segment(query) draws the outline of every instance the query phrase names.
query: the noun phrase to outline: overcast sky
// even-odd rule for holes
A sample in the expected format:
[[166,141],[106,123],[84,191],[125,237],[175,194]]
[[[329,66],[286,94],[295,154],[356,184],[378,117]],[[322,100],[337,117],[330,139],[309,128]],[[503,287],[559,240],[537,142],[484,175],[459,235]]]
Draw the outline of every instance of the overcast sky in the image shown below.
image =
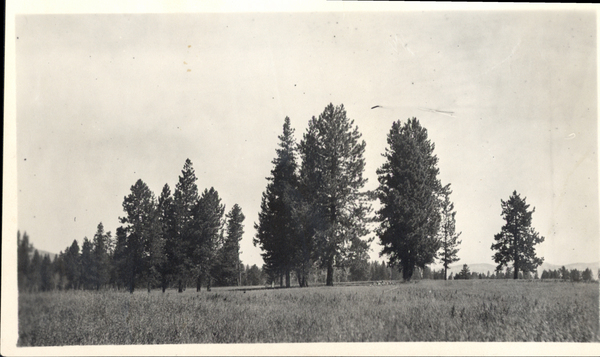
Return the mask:
[[[367,189],[377,188],[376,169],[382,164],[387,135],[393,121],[417,117],[436,146],[442,184],[452,184],[458,231],[462,231],[459,263],[492,263],[491,243],[503,224],[500,203],[516,189],[534,208],[533,225],[546,239],[536,250],[549,263],[597,262],[599,249],[596,18],[594,12],[540,11],[489,12],[423,12],[243,13],[184,15],[22,15],[16,17],[18,229],[27,232],[36,248],[58,253],[77,239],[92,238],[100,221],[113,235],[123,214],[122,201],[140,177],[158,195],[166,182],[173,190],[187,157],[194,163],[200,191],[214,186],[228,209],[238,202],[246,217],[241,259],[244,263],[262,265],[260,250],[251,244],[260,203],[285,116],[289,116],[299,141],[311,116],[318,116],[327,104],[344,105],[365,139]],[[373,243],[372,258],[377,258],[381,247]]]

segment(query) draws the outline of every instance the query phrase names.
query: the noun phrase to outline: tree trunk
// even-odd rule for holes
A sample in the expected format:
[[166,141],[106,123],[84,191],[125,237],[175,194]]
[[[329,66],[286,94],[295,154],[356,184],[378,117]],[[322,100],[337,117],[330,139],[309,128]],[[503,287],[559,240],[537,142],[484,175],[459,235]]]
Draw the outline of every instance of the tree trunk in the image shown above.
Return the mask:
[[518,279],[518,271],[519,271],[517,266],[515,264],[514,270],[513,279],[516,279],[514,280]]
[[448,267],[444,266],[444,280],[447,280],[447,268]]
[[130,294],[133,294],[134,290],[135,283],[134,279],[134,275],[132,274],[130,281]]
[[199,292],[201,291],[201,286],[202,280],[200,274],[197,278],[196,285],[196,291]]
[[333,286],[333,275],[334,271],[333,266],[333,261],[330,259],[327,263],[327,269],[326,286]]
[[280,287],[283,287],[283,274],[282,272],[279,276],[280,280]]
[[290,276],[290,272],[289,268],[287,268],[285,273],[286,275],[285,274],[286,282],[286,288],[290,288],[291,281]]
[[149,280],[147,283],[147,290],[149,294],[151,291],[151,284]]
[[178,280],[178,292],[181,293],[183,292],[183,287],[182,280],[180,277]]
[[411,265],[407,266],[403,266],[402,269],[403,280],[407,282],[410,281],[411,278],[413,273],[414,267]]
[[207,283],[207,291],[211,292],[209,291],[211,291],[211,278],[212,277],[208,276]]
[[303,287],[303,277],[301,269],[296,269],[296,273],[297,279],[299,286],[299,287]]

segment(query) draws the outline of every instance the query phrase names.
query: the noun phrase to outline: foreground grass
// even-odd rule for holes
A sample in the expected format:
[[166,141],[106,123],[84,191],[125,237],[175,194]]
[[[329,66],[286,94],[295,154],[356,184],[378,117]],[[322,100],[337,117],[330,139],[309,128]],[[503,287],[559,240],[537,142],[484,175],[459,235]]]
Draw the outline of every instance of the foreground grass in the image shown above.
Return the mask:
[[190,291],[179,294],[174,291],[146,293],[142,291],[132,294],[112,291],[96,292],[75,291],[19,295],[19,346],[47,346],[72,345],[289,342],[418,341],[598,341],[598,284],[577,284],[553,282],[480,280],[476,281],[424,281],[417,283],[381,286],[325,287],[237,291],[224,289],[198,293]]

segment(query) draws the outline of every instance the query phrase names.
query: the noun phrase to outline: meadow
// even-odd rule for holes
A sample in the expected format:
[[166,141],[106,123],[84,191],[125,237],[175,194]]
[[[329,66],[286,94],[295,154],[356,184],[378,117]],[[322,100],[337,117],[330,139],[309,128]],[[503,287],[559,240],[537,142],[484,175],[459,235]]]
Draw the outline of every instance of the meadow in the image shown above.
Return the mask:
[[189,289],[181,294],[169,289],[166,293],[137,291],[133,294],[121,291],[57,291],[42,293],[23,293],[19,295],[19,346],[50,346],[73,345],[217,343],[433,341],[598,341],[598,311],[599,291],[597,283],[548,282],[536,280],[492,280],[436,281],[425,280],[416,282],[391,285],[363,285],[277,289],[249,289],[215,288],[210,292]]

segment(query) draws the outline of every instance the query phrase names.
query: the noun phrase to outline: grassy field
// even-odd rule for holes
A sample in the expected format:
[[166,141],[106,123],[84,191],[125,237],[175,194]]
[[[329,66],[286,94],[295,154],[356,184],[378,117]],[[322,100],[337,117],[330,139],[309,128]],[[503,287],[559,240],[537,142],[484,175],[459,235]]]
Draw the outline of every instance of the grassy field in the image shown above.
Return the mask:
[[19,346],[44,346],[122,344],[297,342],[420,341],[598,341],[598,311],[599,293],[598,284],[527,281],[472,280],[468,281],[423,281],[415,283],[375,286],[364,285],[353,286],[242,290],[218,288],[198,293],[190,290],[180,294],[172,290],[165,293],[139,291],[133,294],[111,291],[95,292],[77,291],[24,294],[19,295]]

